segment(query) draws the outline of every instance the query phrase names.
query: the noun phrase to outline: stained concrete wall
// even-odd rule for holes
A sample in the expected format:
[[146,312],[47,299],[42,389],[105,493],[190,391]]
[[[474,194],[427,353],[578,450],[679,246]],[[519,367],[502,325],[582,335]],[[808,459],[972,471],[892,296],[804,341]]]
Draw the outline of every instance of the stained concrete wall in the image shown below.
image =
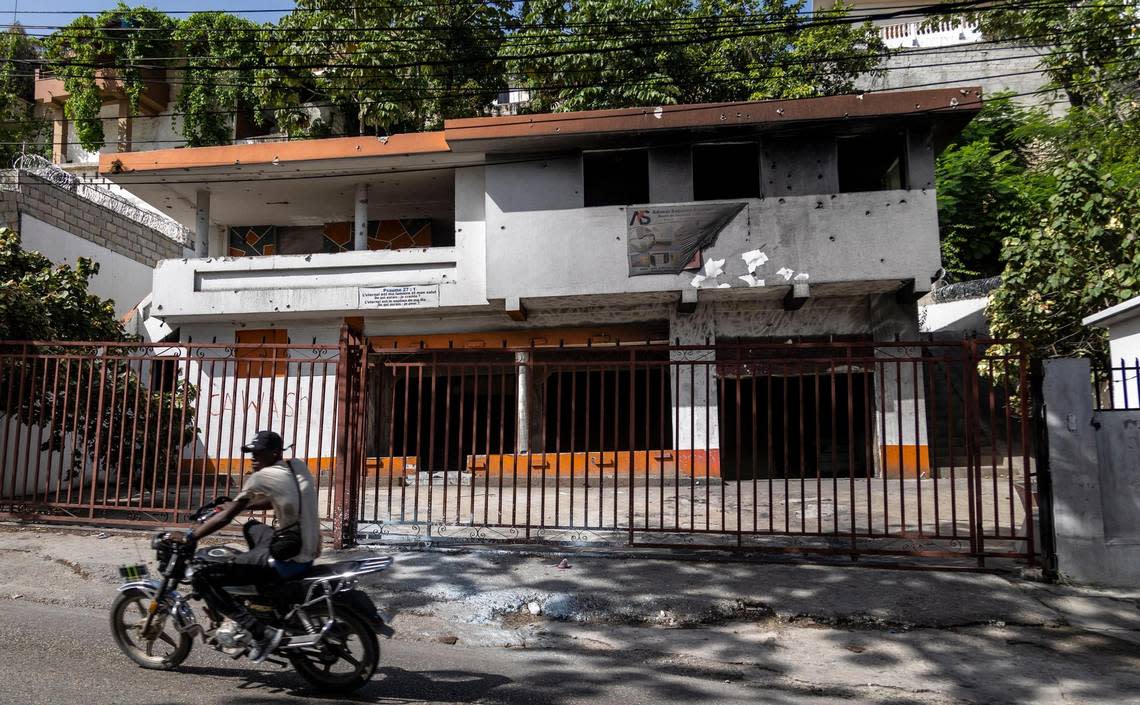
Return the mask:
[[1043,92],[1048,78],[1042,73],[1038,49],[1010,45],[978,44],[967,43],[952,47],[941,47],[935,52],[927,50],[904,50],[890,57],[883,65],[886,70],[880,75],[864,74],[856,82],[856,88],[871,90],[897,90],[922,87],[981,86],[984,96],[999,92],[1011,92],[1019,95],[1015,100],[1020,103],[1044,105],[1059,115],[1067,104],[1051,105],[1055,97],[1049,92]]
[[[941,266],[935,196],[931,190],[905,190],[757,199],[747,199],[747,207],[723,229],[714,245],[704,250],[705,260],[724,260],[723,275],[701,282],[700,289],[787,287],[796,275],[813,285],[825,283],[914,280],[918,291],[929,289],[932,277]],[[499,167],[487,167],[487,297],[497,299],[691,290],[693,273],[629,277],[627,238],[627,208],[615,206],[565,209],[541,209],[534,193],[524,205],[519,203],[522,173],[505,179]],[[750,273],[742,254],[754,250],[762,250],[769,260],[755,271],[756,287],[740,278]]]
[[1047,360],[1044,365],[1044,395],[1048,442],[1048,465],[1052,478],[1055,533],[1059,573],[1073,581],[1127,587],[1140,587],[1140,411],[1093,411],[1089,361],[1081,359]]

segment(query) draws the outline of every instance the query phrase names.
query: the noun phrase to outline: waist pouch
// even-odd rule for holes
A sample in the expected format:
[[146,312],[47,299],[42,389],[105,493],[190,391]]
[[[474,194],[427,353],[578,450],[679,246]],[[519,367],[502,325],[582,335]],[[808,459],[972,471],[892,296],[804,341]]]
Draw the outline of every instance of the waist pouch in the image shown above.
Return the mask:
[[299,522],[275,531],[270,542],[269,551],[271,557],[278,561],[290,560],[301,552],[303,544]]

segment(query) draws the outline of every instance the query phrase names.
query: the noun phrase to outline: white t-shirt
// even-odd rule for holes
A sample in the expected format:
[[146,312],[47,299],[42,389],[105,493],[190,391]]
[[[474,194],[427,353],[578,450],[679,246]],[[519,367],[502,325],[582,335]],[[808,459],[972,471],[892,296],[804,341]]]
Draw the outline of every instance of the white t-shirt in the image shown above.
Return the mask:
[[[300,525],[303,549],[290,561],[301,563],[315,560],[321,554],[321,542],[316,484],[306,464],[302,460],[292,459],[287,461],[283,459],[274,465],[263,468],[249,476],[244,482],[238,498],[247,497],[250,501],[265,498],[272,504],[275,516],[274,525],[278,528],[287,528],[298,521],[298,499],[300,499]],[[302,493],[298,498],[298,484]]]

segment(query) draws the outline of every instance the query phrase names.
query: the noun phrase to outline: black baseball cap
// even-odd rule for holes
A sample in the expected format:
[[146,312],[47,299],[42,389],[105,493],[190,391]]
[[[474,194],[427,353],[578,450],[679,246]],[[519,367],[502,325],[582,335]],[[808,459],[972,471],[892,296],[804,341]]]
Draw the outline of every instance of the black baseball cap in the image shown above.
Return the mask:
[[262,430],[257,432],[253,439],[241,447],[242,453],[249,453],[261,450],[270,450],[279,452],[283,450],[283,441],[280,435],[274,432],[266,430]]

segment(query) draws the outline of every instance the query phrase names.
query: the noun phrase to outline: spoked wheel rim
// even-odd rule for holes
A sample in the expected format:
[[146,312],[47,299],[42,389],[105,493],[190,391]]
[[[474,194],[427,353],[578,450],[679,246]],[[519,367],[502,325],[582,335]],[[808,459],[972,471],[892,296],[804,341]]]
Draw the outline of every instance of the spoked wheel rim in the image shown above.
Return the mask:
[[[290,655],[291,660],[300,673],[309,680],[323,687],[334,689],[353,689],[368,681],[374,673],[379,656],[378,646],[373,633],[366,631],[368,627],[355,618],[338,616],[337,622],[330,630],[321,647],[299,649]],[[327,622],[327,616],[312,619],[318,630]]]
[[121,604],[116,616],[117,628],[123,647],[130,650],[140,660],[149,662],[157,666],[169,663],[174,659],[181,646],[181,636],[174,627],[173,621],[165,614],[156,614],[152,624],[153,638],[148,639],[144,633],[150,599],[143,595],[132,595],[126,597]]

